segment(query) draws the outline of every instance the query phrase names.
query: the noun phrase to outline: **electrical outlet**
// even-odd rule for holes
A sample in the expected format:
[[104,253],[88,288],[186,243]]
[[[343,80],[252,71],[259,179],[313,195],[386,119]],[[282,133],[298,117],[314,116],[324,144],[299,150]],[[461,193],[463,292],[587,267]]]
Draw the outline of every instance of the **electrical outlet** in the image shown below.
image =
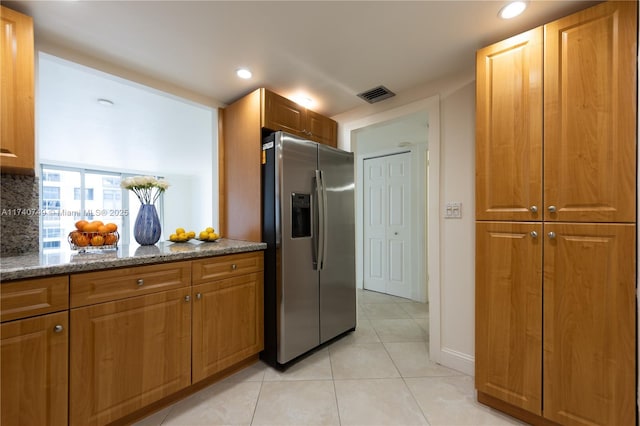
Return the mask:
[[460,202],[449,202],[445,204],[445,208],[444,217],[447,218],[454,218],[458,219],[462,217],[462,203]]

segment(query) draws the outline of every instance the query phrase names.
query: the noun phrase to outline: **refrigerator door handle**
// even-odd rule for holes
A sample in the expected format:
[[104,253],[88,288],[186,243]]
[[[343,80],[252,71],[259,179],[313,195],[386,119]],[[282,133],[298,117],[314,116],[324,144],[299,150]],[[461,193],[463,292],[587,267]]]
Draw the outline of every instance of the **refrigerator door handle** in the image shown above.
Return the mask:
[[315,177],[316,205],[316,211],[318,220],[317,225],[317,235],[315,240],[314,249],[316,253],[316,269],[321,271],[323,267],[325,248],[325,224],[326,212],[324,188],[323,175],[321,170],[315,170]]
[[320,226],[319,235],[320,235],[321,243],[319,249],[319,254],[320,258],[319,265],[319,270],[324,269],[324,264],[326,260],[327,255],[328,231],[328,212],[326,188],[323,171],[321,169],[319,172],[321,182],[320,186],[321,190],[321,199],[322,201],[320,207],[321,208],[320,215],[321,218],[319,222]]
[[313,216],[312,219],[312,244],[313,266],[314,270],[319,270],[319,258],[320,254],[319,239],[319,234],[320,206],[319,208],[321,188],[320,187],[320,177],[319,170],[316,170],[312,185],[313,190],[312,199]]

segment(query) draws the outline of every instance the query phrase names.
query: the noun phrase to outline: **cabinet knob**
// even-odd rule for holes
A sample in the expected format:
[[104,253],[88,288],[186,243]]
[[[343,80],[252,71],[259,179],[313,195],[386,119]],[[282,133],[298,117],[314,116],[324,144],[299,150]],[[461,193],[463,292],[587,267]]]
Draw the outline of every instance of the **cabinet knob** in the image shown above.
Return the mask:
[[548,237],[551,239],[555,239],[556,237],[556,233],[552,231],[548,233]]
[[189,302],[191,300],[190,295],[186,295],[184,298],[185,302]]
[[142,286],[144,284],[144,280],[142,279],[138,279],[137,281],[137,285],[140,286]]
[[237,265],[236,264],[232,264],[231,267],[232,270],[236,270],[237,269]]
[[55,333],[59,333],[63,331],[63,329],[64,329],[62,325],[59,324],[54,326],[53,330]]
[[199,300],[202,298],[202,294],[201,293],[197,293],[196,295],[196,299]]
[[538,237],[538,233],[535,231],[531,231],[530,234],[531,237],[535,239],[536,238]]
[[555,213],[557,209],[556,206],[552,205],[548,207],[548,211],[552,213]]
[[538,207],[536,205],[532,205],[530,208],[530,211],[533,213],[537,213],[538,211]]

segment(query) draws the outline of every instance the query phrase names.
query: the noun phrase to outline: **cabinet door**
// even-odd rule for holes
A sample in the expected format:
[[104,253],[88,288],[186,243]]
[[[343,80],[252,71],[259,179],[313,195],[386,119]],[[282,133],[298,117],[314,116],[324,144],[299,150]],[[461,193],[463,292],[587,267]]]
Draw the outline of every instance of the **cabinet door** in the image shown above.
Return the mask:
[[72,367],[70,377],[70,425],[102,425],[113,421],[190,385],[191,381],[191,335],[190,330],[191,314],[190,289],[179,289],[90,306],[71,310],[71,333],[70,356]]
[[193,379],[194,383],[203,379],[260,352],[263,348],[263,273],[253,273],[245,275],[212,282],[193,287],[194,300],[193,313]]
[[3,170],[11,171],[15,169],[34,171],[34,125],[34,46],[32,18],[19,13],[5,7],[0,8],[0,79],[1,83],[0,110],[0,165]]
[[55,426],[67,424],[68,356],[68,312],[60,312],[16,321],[3,323],[0,327],[1,355],[0,359],[1,381],[0,390],[1,424],[16,426],[48,425]]
[[337,123],[333,120],[329,118],[310,110],[306,110],[306,128],[310,133],[309,138],[314,141],[328,145],[337,148]]
[[477,51],[476,122],[476,220],[542,220],[542,79],[543,35],[542,28],[538,28]]
[[541,415],[542,366],[542,223],[478,222],[476,228],[476,386],[479,391],[536,414]]
[[614,224],[545,224],[544,249],[544,417],[565,425],[631,425],[636,423],[635,413],[636,379],[635,269],[636,247],[635,241],[636,225]]
[[303,137],[309,137],[305,132],[306,114],[305,108],[290,100],[264,89],[264,106],[262,127],[275,131],[283,131]]
[[556,21],[545,26],[544,93],[544,184],[545,220],[591,222],[635,222],[636,190],[636,39],[637,1],[617,2],[606,2]]

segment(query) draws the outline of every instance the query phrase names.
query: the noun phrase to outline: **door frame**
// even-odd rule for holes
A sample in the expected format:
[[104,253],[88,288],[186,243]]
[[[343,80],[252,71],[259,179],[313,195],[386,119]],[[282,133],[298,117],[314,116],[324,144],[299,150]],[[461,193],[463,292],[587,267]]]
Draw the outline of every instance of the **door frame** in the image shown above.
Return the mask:
[[[429,307],[429,331],[430,359],[435,362],[441,363],[451,357],[442,352],[440,326],[441,322],[440,299],[441,290],[440,273],[440,190],[440,95],[434,96],[385,111],[376,113],[358,120],[345,124],[341,133],[344,137],[343,149],[350,150],[354,132],[363,128],[422,111],[428,116],[429,127],[427,131],[428,149],[425,156],[429,166],[424,168],[426,176],[418,188],[426,188],[426,203],[418,207],[419,211],[426,213],[419,216],[427,226],[423,226],[429,239],[419,238],[423,259],[428,260],[422,268],[422,275],[415,275],[414,279],[418,282],[427,283],[426,289],[422,286],[424,294],[428,295]],[[363,261],[362,254],[363,234],[361,226],[356,226],[356,282],[358,289],[363,287]],[[362,217],[362,197],[359,193],[363,183],[362,177],[363,161],[356,153],[356,214],[359,221]]]

